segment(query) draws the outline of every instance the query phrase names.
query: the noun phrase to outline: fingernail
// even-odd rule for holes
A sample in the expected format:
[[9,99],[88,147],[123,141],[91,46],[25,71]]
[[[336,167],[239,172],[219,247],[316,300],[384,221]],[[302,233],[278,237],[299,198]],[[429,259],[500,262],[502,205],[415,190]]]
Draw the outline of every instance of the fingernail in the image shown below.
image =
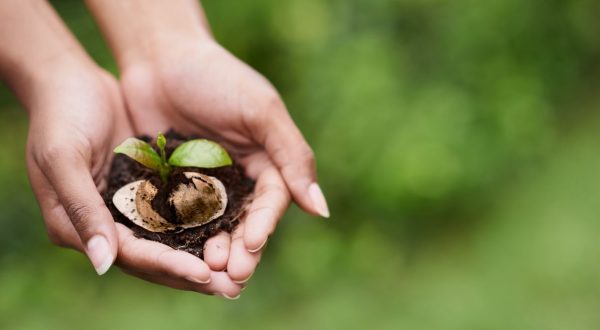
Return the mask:
[[259,251],[264,247],[267,242],[267,239],[265,239],[260,245],[258,248],[254,249],[250,250],[252,249],[247,250],[251,253],[255,253]]
[[87,254],[91,261],[98,275],[102,275],[106,273],[111,266],[113,262],[113,258],[109,244],[107,240],[104,236],[100,235],[95,235],[88,241],[87,246]]
[[309,194],[312,200],[314,206],[316,210],[321,216],[328,219],[330,215],[326,200],[319,185],[316,183],[312,183],[309,187]]
[[236,281],[237,280],[232,280],[234,283],[239,284],[244,284],[249,281],[250,278],[252,277],[253,273],[251,274],[246,278],[242,280]]
[[240,291],[244,291],[245,290],[247,286],[246,285],[242,285],[240,289]]
[[203,280],[196,278],[192,276],[188,276],[187,278],[186,276],[186,280],[188,280],[188,281],[200,284],[207,284],[211,282],[211,278],[206,279],[208,280]]
[[230,296],[224,293],[222,293],[221,296],[229,300],[236,300],[240,298],[240,294],[237,295],[232,297],[233,296]]

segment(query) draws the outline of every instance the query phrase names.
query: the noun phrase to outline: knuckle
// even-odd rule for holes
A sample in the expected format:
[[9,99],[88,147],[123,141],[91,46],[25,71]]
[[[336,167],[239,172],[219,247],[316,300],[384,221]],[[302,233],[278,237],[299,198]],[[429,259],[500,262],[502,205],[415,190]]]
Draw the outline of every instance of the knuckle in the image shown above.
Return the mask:
[[268,193],[275,195],[278,195],[287,196],[289,193],[287,189],[280,185],[272,183],[270,183],[259,187],[256,191],[256,195],[258,196],[262,196],[267,194]]
[[51,230],[48,230],[47,233],[48,238],[50,242],[54,245],[65,248],[66,247],[68,247],[68,244],[63,240],[62,236]]
[[88,220],[95,212],[95,207],[90,206],[82,202],[77,201],[73,201],[65,204],[64,206],[67,214],[71,220],[75,228],[79,231],[87,229],[88,224],[89,226]]
[[302,159],[305,164],[310,165],[314,164],[315,162],[315,155],[313,149],[305,143],[303,143],[299,151],[300,158]]
[[250,211],[251,214],[256,215],[254,216],[260,215],[260,217],[255,217],[258,219],[262,221],[267,220],[269,220],[276,217],[276,211],[270,206],[255,206],[257,207],[253,207]]
[[250,97],[247,97],[244,108],[245,119],[252,124],[261,126],[265,124],[265,122],[270,122],[278,118],[272,114],[286,108],[285,104],[277,92],[269,90],[265,92],[260,92]]
[[60,156],[62,148],[60,145],[49,142],[46,146],[45,146],[37,153],[36,157],[39,163],[46,164],[52,164],[56,162]]
[[152,267],[155,273],[161,276],[169,276],[173,273],[175,273],[178,271],[169,267],[171,258],[171,251],[165,249],[159,253],[155,255],[155,256],[152,262]]
[[74,157],[73,153],[60,142],[55,142],[49,139],[45,144],[36,154],[36,159],[39,163],[49,165],[55,164],[58,161],[68,161],[73,159]]
[[285,104],[282,99],[277,93],[273,91],[274,92],[267,92],[263,98],[265,103],[264,106],[265,108],[270,110],[271,111],[278,111],[282,109],[285,109]]
[[307,144],[303,143],[295,153],[290,157],[284,157],[288,155],[287,154],[284,148],[278,149],[275,155],[274,159],[279,159],[281,164],[281,168],[283,172],[298,173],[312,173],[315,168],[315,156],[313,151]]
[[68,248],[77,249],[77,244],[65,229],[58,226],[47,225],[47,236],[49,240],[53,245],[64,248]]
[[267,227],[261,227],[261,231],[254,231],[252,235],[245,235],[245,240],[250,241],[254,245],[259,245],[267,239],[270,234],[275,230],[275,226],[279,219],[281,214],[279,211],[267,206],[262,206],[251,210],[248,219],[252,219],[252,224],[261,224]]
[[267,142],[267,146],[271,150],[270,155],[276,163],[281,164],[282,167],[286,166],[290,164],[291,164],[291,160],[287,156],[288,151],[285,147],[285,146],[279,143],[271,142],[274,139],[269,139]]

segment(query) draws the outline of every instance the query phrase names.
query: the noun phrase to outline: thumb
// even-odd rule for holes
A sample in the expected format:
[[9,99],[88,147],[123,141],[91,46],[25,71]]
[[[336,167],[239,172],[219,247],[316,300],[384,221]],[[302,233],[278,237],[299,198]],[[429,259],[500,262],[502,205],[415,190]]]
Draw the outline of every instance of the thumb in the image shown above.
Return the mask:
[[269,117],[257,124],[258,128],[262,133],[264,146],[268,154],[280,171],[288,188],[297,204],[307,212],[327,218],[329,217],[329,211],[326,200],[316,178],[316,167],[314,153],[293,121],[282,102],[275,102],[275,109],[269,113]]
[[47,166],[40,166],[45,171],[49,181],[57,193],[58,197],[80,238],[85,248],[85,252],[99,275],[106,273],[113,263],[117,254],[117,238],[116,228],[112,217],[97,189],[89,169],[89,165],[80,154],[75,152],[71,154],[63,150],[59,153],[54,153],[43,162]]

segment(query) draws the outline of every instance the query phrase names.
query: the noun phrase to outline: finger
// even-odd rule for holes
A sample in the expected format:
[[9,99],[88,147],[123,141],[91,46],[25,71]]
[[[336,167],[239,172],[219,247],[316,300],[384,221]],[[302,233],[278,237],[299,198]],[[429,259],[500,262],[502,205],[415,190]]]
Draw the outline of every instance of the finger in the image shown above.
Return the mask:
[[116,232],[113,219],[98,191],[90,172],[89,165],[79,153],[62,150],[54,147],[47,155],[42,163],[47,170],[46,175],[50,183],[57,193],[59,199],[85,247],[85,251],[99,275],[105,274],[113,263],[117,253],[117,243]]
[[211,282],[211,272],[207,264],[195,256],[189,253],[173,249],[163,244],[156,242],[135,237],[130,229],[121,224],[117,224],[117,228],[120,247],[117,262],[120,267],[137,270],[153,275],[158,275],[182,279],[196,283],[205,284]]
[[145,273],[138,270],[126,268],[127,267],[119,267],[125,274],[131,275],[152,283],[161,285],[180,290],[189,291],[195,291],[207,294],[212,294],[209,292],[201,291],[197,291],[195,285],[196,283],[181,279],[177,278],[167,277],[169,276],[151,274]]
[[232,235],[232,240],[230,250],[230,254],[227,267],[227,272],[234,283],[242,284],[247,282],[254,272],[261,257],[261,252],[251,253],[247,250],[243,239],[243,235],[246,223],[242,222],[238,226]]
[[232,280],[226,272],[212,272],[212,276],[213,280],[210,284],[204,285],[204,289],[208,291],[222,296],[228,299],[233,300],[239,298],[243,286],[233,282]]
[[316,179],[316,167],[314,153],[294,123],[281,100],[277,97],[275,101],[271,102],[271,111],[267,111],[265,117],[255,121],[253,127],[269,155],[281,172],[285,181],[297,204],[308,212],[328,218],[329,212],[326,200]]
[[59,202],[56,194],[51,188],[45,177],[36,165],[28,160],[28,172],[33,191],[38,202],[49,238],[52,243],[61,247],[72,248],[83,252],[84,248],[79,237],[62,206]]
[[149,282],[162,285],[180,290],[193,291],[210,295],[218,295],[226,298],[232,300],[238,299],[242,290],[242,286],[232,282],[232,281],[225,272],[214,272],[210,275],[214,280],[207,284],[200,284],[180,279],[157,275],[149,274],[135,270],[125,268],[121,268],[124,272],[130,275],[135,276]]
[[290,202],[290,195],[280,174],[274,167],[269,167],[260,174],[257,180],[256,187],[256,196],[251,205],[245,221],[245,229],[243,237],[246,249],[252,253],[259,251],[265,245],[268,238],[274,231],[278,221],[283,215]]
[[208,239],[205,245],[204,250],[204,260],[210,268],[215,271],[221,271],[225,269],[227,265],[229,254],[231,239],[231,235],[225,232],[221,232],[218,234]]

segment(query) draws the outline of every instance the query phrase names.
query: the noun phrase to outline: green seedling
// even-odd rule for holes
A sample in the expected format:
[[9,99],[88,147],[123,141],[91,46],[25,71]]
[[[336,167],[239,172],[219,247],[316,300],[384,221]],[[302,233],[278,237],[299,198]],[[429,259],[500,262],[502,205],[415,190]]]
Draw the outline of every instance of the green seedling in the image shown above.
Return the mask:
[[167,160],[165,148],[166,144],[166,139],[164,135],[159,132],[156,142],[160,153],[156,152],[150,144],[136,138],[129,138],[114,149],[114,153],[123,154],[138,162],[146,167],[158,172],[163,182],[167,181],[174,167],[186,167],[213,168],[231,165],[232,161],[226,150],[216,142],[204,139],[197,139],[184,142],[175,149]]

